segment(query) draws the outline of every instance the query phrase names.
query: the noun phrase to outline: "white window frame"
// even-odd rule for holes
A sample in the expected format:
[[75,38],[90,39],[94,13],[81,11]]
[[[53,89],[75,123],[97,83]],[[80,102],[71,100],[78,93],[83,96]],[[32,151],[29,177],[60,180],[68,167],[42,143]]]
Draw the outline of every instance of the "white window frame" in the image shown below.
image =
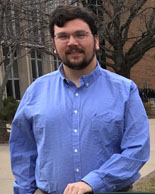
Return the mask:
[[[31,54],[31,65],[33,60],[35,63],[35,64],[36,78],[33,77],[33,67],[32,69],[32,73],[33,81],[42,75],[43,75],[42,71],[40,76],[39,73],[39,62],[41,62],[41,69],[42,67],[42,58],[39,58],[38,56],[38,52],[40,51],[34,50],[31,51],[34,52],[34,56],[35,56],[34,58]],[[40,54],[41,56],[41,53]]]

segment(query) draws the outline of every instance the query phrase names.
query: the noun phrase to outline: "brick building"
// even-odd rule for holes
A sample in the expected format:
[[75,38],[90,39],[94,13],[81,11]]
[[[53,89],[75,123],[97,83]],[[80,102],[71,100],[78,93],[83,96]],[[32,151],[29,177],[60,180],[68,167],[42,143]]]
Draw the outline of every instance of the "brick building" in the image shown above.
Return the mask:
[[131,79],[135,81],[139,88],[144,88],[146,85],[148,88],[155,89],[155,48],[153,48],[144,55],[143,59],[132,68],[131,73]]
[[[131,79],[133,79],[135,81],[139,88],[144,88],[144,86],[150,88],[155,89],[155,48],[153,48],[146,52],[145,54],[140,62],[139,62],[132,68],[131,73]],[[144,8],[150,7],[155,8],[155,1],[153,0],[148,0],[144,6],[143,10]],[[135,30],[137,26],[136,22],[133,27],[135,29],[131,29],[131,33],[135,33]],[[143,23],[141,25],[143,28]],[[154,25],[155,21],[152,25]]]
[[[131,79],[136,83],[139,88],[143,88],[145,87],[153,89],[155,89],[155,48],[153,48],[146,52],[140,61],[132,67],[131,71],[130,78]],[[129,30],[129,37],[133,37],[140,36],[139,32],[144,31],[142,30],[147,28],[146,27],[144,23],[145,19],[141,17],[137,17],[133,20]],[[142,9],[143,10],[147,10],[147,8],[151,8],[149,7],[155,8],[155,0],[147,0]],[[132,40],[128,40],[125,48],[126,50],[133,44]],[[152,25],[155,25],[155,19],[154,17],[154,23],[153,21]],[[110,68],[107,68],[112,71],[114,71]],[[135,37],[134,41],[137,39]],[[149,14],[148,11],[147,14]]]

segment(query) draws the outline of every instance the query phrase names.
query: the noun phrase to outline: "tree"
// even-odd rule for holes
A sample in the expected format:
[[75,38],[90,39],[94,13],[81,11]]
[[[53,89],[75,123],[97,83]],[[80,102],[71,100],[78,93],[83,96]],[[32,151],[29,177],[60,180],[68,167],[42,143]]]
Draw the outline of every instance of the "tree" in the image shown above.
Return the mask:
[[[146,52],[155,46],[155,2],[151,0],[99,0],[101,5],[97,8],[98,16],[99,36],[102,41],[104,40],[105,44],[100,45],[102,54],[103,56],[105,53],[106,60],[101,61],[103,64],[110,67],[114,69],[115,72],[124,76],[130,79],[130,72],[132,67],[141,60]],[[87,4],[85,0],[82,0],[83,5],[94,11],[96,14],[96,1],[92,0],[87,0]]]
[[[14,65],[16,60],[30,53],[32,49],[36,50],[53,55],[51,45],[51,41],[49,41],[50,37],[48,30],[49,20],[49,11],[53,5],[54,1],[50,0],[32,0],[34,1],[28,0],[0,0],[0,46],[3,51],[3,56],[0,62],[1,67],[4,63],[5,73],[2,79],[2,83],[0,86],[0,109],[3,105],[2,100],[5,89],[8,79],[11,67]],[[18,50],[25,49],[25,54],[22,56],[18,54]]]

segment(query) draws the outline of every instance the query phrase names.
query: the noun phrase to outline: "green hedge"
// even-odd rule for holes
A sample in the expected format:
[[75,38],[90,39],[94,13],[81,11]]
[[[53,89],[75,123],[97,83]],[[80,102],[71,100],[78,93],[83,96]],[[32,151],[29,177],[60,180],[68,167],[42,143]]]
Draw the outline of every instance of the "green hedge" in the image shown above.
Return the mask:
[[12,97],[9,97],[3,100],[3,108],[0,109],[0,120],[6,122],[11,122],[14,116],[16,111],[19,104],[19,103],[16,99]]

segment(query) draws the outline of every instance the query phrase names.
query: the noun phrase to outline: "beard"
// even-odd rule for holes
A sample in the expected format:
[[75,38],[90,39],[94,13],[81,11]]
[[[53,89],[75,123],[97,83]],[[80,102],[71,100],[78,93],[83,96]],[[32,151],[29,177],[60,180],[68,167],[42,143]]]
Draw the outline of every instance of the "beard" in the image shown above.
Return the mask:
[[[83,49],[79,48],[76,46],[71,46],[66,50],[65,55],[64,57],[61,57],[57,51],[58,55],[58,56],[65,66],[69,67],[71,69],[77,70],[81,70],[88,66],[92,61],[96,53],[95,45],[95,41],[94,40],[94,44],[91,55],[88,58],[86,55]],[[70,54],[74,53],[75,52],[76,52],[84,56],[83,57],[82,59],[80,55],[80,59],[81,58],[79,61],[79,56],[72,56],[72,59],[70,59]]]
[[[76,48],[72,48],[71,46],[71,48],[67,50],[65,54],[66,54],[66,56],[65,60],[63,60],[64,65],[65,65],[70,68],[76,70],[81,70],[88,66],[91,62],[93,59],[95,55],[95,51],[94,49],[90,57],[88,59],[85,55],[85,53],[82,49]],[[78,56],[73,57],[73,60],[70,60],[68,56],[69,55],[73,52],[77,52],[84,55],[82,59],[79,62],[78,57]]]

